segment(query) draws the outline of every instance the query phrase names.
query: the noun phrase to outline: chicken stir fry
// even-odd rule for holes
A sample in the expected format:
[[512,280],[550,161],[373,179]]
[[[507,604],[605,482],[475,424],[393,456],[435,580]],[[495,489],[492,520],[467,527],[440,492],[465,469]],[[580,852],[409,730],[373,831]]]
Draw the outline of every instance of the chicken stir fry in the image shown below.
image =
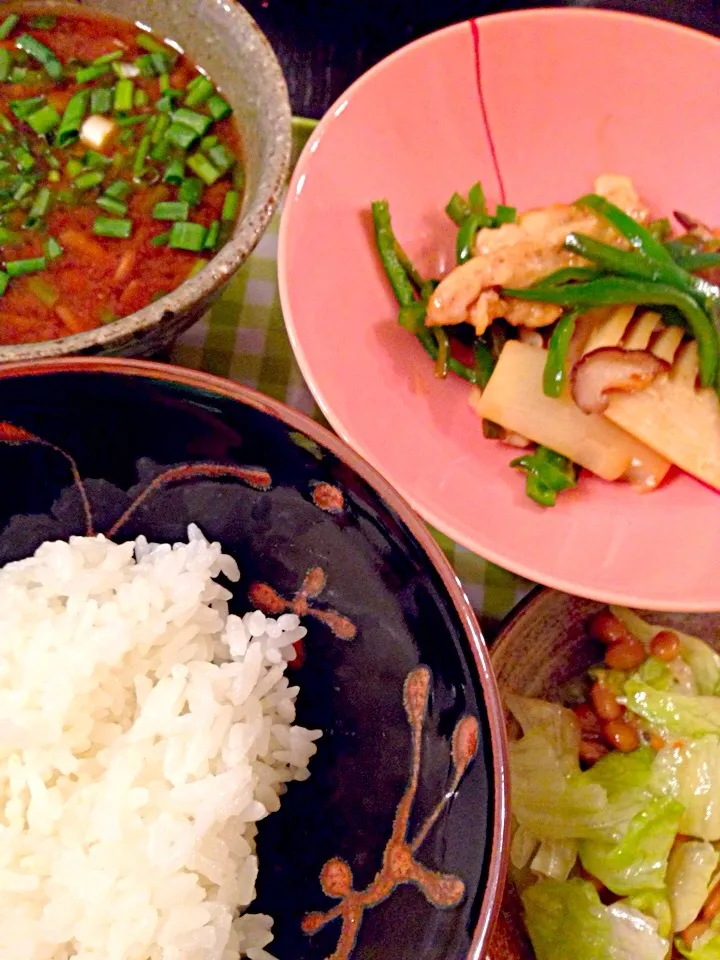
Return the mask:
[[458,227],[456,245],[457,265],[441,280],[422,278],[393,234],[387,201],[372,204],[378,251],[400,306],[399,321],[434,359],[436,377],[458,374],[471,384],[470,405],[482,420],[484,437],[529,449],[510,463],[525,474],[527,495],[543,506],[554,506],[558,493],[576,487],[581,466],[605,481],[623,480],[641,492],[658,487],[672,463],[720,491],[720,285],[720,233],[687,214],[675,213],[675,220],[686,232],[673,237],[669,220],[654,220],[628,176],[606,174],[597,178],[592,194],[520,213],[501,203],[491,216],[479,182],[464,197],[454,193],[445,210]]
[[[483,228],[476,235],[473,258],[454,269],[442,280],[428,303],[426,325],[445,326],[468,322],[473,325],[478,336],[483,335],[494,319],[502,318],[515,327],[541,328],[555,322],[562,314],[562,307],[551,304],[515,300],[503,297],[497,290],[501,287],[527,287],[559,269],[587,265],[587,261],[563,246],[569,233],[581,233],[626,250],[630,244],[601,217],[589,210],[566,204],[553,205],[521,214],[516,221],[497,228]],[[595,191],[640,222],[647,220],[649,215],[628,177],[605,174],[596,180]]]

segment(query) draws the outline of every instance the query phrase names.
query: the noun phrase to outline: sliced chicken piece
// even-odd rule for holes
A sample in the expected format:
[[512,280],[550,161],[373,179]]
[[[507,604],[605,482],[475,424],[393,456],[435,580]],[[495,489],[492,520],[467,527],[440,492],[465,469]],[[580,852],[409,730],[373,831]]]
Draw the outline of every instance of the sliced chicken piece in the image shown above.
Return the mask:
[[[512,324],[537,328],[554,322],[563,311],[557,306],[504,300],[495,288],[503,286],[526,287],[562,267],[587,265],[585,260],[564,248],[565,239],[570,232],[580,232],[621,247],[628,245],[604,219],[585,209],[566,204],[555,204],[523,213],[515,223],[480,230],[475,240],[475,256],[449,273],[438,286],[428,306],[426,322],[429,326],[471,322],[480,336],[495,318],[503,316]],[[628,178],[605,174],[596,181],[596,190],[634,216],[645,218],[647,213]]]

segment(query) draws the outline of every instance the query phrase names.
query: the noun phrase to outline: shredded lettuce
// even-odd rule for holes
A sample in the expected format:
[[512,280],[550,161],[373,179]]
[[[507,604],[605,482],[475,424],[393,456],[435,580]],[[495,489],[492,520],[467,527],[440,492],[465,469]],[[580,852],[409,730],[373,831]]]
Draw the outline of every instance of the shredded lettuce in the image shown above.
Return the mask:
[[661,792],[679,801],[685,809],[680,822],[679,832],[688,836],[712,842],[720,840],[720,739],[715,736],[708,736],[694,741],[690,740],[680,744],[666,746],[658,753],[654,762],[652,779],[654,787]]
[[648,890],[634,895],[621,902],[656,920],[659,935],[664,938],[669,938],[673,932],[672,925],[672,915],[669,902],[664,891],[658,891]]
[[[720,656],[706,643],[698,638],[681,632],[673,628],[680,641],[682,659],[691,667],[698,694],[710,696],[716,693],[720,685]],[[611,612],[621,620],[630,631],[648,647],[654,636],[666,627],[649,624],[634,613],[624,608],[611,607]]]
[[613,960],[665,960],[669,950],[669,941],[658,934],[657,922],[635,909],[620,902],[607,908],[611,924],[611,940],[609,956]]
[[594,841],[584,841],[580,844],[579,853],[583,867],[613,892],[620,895],[627,895],[646,890],[662,890],[665,886],[665,875],[669,855],[673,845],[683,811],[682,805],[669,797],[653,796],[648,799],[643,808],[631,821],[622,839],[616,844]]
[[505,702],[526,735],[534,730],[541,729],[551,746],[566,776],[580,771],[579,760],[580,732],[576,718],[573,712],[559,704],[539,699],[519,696],[511,693],[505,693]]
[[669,950],[669,942],[658,933],[656,919],[645,915],[625,902],[619,902],[609,907],[603,905],[596,889],[587,881],[576,877],[564,882],[549,880],[541,881],[525,890],[522,895],[526,924],[537,960],[664,960]]
[[532,871],[539,875],[557,880],[566,880],[575,864],[579,845],[573,840],[556,840],[554,841],[543,841],[530,865]]
[[708,895],[712,879],[720,858],[712,845],[704,841],[688,841],[678,845],[673,851],[670,857],[666,878],[669,899],[673,920],[673,931],[678,932],[683,930],[696,919]]
[[651,656],[643,663],[634,676],[643,683],[657,690],[664,691],[669,691],[673,689],[674,685],[674,677],[667,663]]
[[626,706],[629,710],[645,719],[656,729],[676,736],[697,738],[710,734],[720,734],[720,697],[708,696],[689,696],[673,692],[664,692],[655,689],[632,676],[625,685]]
[[654,762],[656,755],[650,747],[642,746],[630,753],[610,752],[603,757],[585,773],[585,778],[605,788],[609,801],[614,801],[627,791],[634,789],[645,790],[650,788]]
[[601,902],[597,891],[590,882],[576,878],[563,882],[552,880],[541,881],[528,888],[522,893],[525,921],[537,960],[608,960],[611,940],[611,924],[607,909]]
[[513,822],[512,838],[510,852],[510,858],[512,866],[519,870],[526,866],[534,855],[538,848],[540,842],[531,832],[517,822]]

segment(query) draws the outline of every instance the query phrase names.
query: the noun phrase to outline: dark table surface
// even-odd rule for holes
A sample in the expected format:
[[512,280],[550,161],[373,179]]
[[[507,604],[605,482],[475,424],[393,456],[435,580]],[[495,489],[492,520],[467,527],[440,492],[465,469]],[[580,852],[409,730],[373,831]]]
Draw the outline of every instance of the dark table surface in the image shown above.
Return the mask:
[[287,78],[294,114],[318,119],[350,83],[383,57],[407,43],[440,27],[480,15],[514,9],[549,6],[591,6],[625,10],[657,16],[720,35],[720,0],[602,0],[595,2],[568,0],[564,3],[518,2],[511,0],[244,0],[244,4],[268,36],[279,58]]

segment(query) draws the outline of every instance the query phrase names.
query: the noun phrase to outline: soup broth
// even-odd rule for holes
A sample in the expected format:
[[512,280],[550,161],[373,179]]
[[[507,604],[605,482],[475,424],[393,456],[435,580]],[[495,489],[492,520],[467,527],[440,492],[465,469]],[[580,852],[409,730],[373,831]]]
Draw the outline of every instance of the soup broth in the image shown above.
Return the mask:
[[134,24],[112,17],[83,12],[28,12],[19,7],[0,16],[0,345],[55,339],[95,328],[139,310],[171,291],[204,265],[230,236],[242,202],[243,177],[240,139],[229,104],[201,70],[171,45]]

